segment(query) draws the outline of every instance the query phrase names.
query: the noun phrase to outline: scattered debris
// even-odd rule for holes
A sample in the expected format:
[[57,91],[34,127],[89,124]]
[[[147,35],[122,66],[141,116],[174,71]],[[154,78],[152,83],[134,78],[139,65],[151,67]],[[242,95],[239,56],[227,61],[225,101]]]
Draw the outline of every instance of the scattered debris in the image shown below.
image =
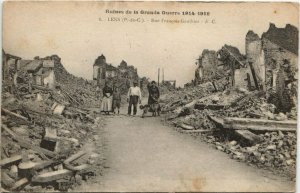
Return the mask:
[[[100,137],[97,141],[93,141],[96,128],[103,126],[103,119],[101,116],[96,118],[95,111],[89,110],[89,107],[101,102],[94,97],[93,85],[83,79],[75,77],[67,72],[62,65],[58,56],[54,55],[49,57],[39,59],[26,62],[21,60],[20,66],[24,63],[26,69],[21,68],[17,70],[18,81],[13,90],[3,86],[1,113],[1,127],[2,131],[1,140],[1,159],[0,163],[1,169],[1,191],[33,191],[42,192],[52,190],[57,190],[66,191],[73,186],[79,183],[79,179],[88,179],[88,176],[95,175],[97,165],[102,158],[89,158],[90,155],[97,155],[91,150],[87,150],[83,149],[84,145],[89,142],[98,143]],[[55,82],[51,81],[51,85],[45,84],[46,78],[41,82],[31,81],[38,76],[45,76],[43,71],[39,72],[40,68],[55,74]],[[63,182],[67,182],[68,186],[62,186]],[[77,177],[75,182],[72,177]],[[73,158],[79,154],[81,156]],[[33,72],[34,77],[30,76]]]

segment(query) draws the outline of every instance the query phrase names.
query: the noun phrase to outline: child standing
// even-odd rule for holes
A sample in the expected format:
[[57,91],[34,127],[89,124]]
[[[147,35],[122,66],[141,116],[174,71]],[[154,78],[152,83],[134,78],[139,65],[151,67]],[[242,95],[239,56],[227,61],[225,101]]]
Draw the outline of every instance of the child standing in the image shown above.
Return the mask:
[[114,114],[116,113],[115,110],[117,107],[118,111],[118,115],[120,111],[121,99],[121,95],[120,91],[118,87],[115,87],[113,94],[113,110]]

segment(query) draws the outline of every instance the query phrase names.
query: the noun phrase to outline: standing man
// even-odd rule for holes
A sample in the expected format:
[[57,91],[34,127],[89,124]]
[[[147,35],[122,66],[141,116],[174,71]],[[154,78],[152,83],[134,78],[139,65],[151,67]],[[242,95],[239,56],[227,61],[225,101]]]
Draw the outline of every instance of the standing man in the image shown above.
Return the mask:
[[129,102],[128,111],[128,115],[131,115],[131,107],[133,104],[133,115],[136,115],[137,111],[137,103],[139,102],[141,105],[141,91],[139,87],[138,86],[138,82],[136,81],[133,82],[133,87],[130,87],[128,93],[127,102]]

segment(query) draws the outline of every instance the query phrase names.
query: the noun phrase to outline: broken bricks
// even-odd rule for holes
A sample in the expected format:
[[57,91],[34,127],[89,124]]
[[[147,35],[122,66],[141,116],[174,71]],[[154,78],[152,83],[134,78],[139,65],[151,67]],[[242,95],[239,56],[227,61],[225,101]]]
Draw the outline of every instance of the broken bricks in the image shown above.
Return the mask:
[[[260,167],[266,167],[272,169],[289,171],[290,169],[295,167],[296,151],[296,131],[297,125],[295,109],[289,113],[284,114],[279,112],[273,104],[267,102],[262,91],[250,91],[238,89],[227,89],[223,92],[213,92],[207,83],[193,87],[189,87],[168,93],[169,97],[164,99],[162,107],[167,114],[165,120],[171,122],[177,127],[182,127],[182,132],[195,134],[193,131],[212,131],[210,132],[201,133],[201,137],[205,141],[209,143],[215,144],[216,148],[229,154],[234,159],[256,164]],[[182,102],[185,96],[189,96],[189,98],[192,102],[188,103],[188,111],[186,111],[185,106]]]

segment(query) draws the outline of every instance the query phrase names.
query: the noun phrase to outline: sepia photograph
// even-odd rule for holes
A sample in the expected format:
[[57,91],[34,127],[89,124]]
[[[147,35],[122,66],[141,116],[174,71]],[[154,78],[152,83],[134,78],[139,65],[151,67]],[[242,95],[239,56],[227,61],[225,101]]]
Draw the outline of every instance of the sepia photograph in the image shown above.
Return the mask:
[[2,64],[1,111],[1,192],[296,192],[297,125],[298,96],[299,2],[264,2],[126,1],[47,1],[3,1],[2,6]]

